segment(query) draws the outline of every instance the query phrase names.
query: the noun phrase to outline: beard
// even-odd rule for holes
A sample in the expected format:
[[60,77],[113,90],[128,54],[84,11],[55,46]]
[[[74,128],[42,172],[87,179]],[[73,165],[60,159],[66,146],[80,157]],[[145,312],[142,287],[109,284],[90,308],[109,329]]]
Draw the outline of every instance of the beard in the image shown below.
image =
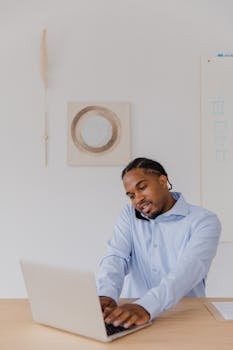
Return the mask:
[[158,217],[158,216],[162,214],[162,211],[158,211],[153,213],[152,213],[147,216],[149,219],[154,219]]

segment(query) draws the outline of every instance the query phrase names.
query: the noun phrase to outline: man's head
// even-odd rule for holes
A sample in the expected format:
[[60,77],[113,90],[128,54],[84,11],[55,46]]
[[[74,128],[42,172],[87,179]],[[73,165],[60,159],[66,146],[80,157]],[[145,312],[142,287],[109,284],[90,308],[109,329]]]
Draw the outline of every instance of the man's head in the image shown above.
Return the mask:
[[174,204],[176,202],[169,191],[172,187],[168,179],[167,173],[161,164],[153,160],[145,158],[136,158],[125,167],[122,172],[122,180],[127,194],[136,210],[143,214],[149,218],[153,218],[169,210]]

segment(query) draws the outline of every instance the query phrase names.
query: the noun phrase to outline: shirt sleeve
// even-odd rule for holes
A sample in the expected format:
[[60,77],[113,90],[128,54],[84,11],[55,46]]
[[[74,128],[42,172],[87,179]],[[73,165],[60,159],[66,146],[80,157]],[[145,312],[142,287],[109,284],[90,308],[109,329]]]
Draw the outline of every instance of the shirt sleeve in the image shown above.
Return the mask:
[[203,216],[192,228],[191,238],[185,248],[179,257],[176,264],[173,268],[161,281],[159,285],[151,289],[141,298],[134,302],[145,308],[150,314],[152,319],[159,315],[162,312],[176,304],[180,299],[189,293],[191,289],[195,287],[200,281],[206,277],[212,260],[216,253],[218,243],[221,230],[221,225],[216,215],[212,214],[208,214]]
[[130,221],[128,217],[128,212],[126,207],[122,212],[114,228],[113,235],[112,239],[108,241],[107,246],[107,254],[101,259],[97,275],[96,283],[97,285],[97,291],[99,296],[107,296],[113,299],[117,302],[121,293],[124,281],[125,276],[128,274],[130,257],[131,253],[131,242]]

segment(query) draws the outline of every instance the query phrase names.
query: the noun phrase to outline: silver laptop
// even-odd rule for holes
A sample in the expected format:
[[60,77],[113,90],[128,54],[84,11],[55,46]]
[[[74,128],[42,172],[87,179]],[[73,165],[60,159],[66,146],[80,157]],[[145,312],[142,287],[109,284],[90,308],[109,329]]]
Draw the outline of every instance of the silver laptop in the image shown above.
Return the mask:
[[76,268],[67,267],[23,260],[20,262],[30,303],[33,319],[38,323],[64,330],[73,333],[106,342],[121,337],[145,327],[152,323],[149,323],[129,329],[117,329],[115,334],[110,334],[106,329],[99,300],[97,293],[94,273],[89,271],[81,271]]

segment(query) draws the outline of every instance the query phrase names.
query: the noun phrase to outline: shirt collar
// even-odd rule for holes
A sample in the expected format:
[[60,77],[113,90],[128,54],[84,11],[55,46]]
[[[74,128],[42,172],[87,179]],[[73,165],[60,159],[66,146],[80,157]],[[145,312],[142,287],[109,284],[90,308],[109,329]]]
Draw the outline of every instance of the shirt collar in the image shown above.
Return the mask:
[[[176,201],[172,208],[166,212],[158,216],[159,217],[168,217],[173,215],[178,216],[186,216],[189,212],[189,206],[187,202],[185,200],[182,194],[178,192],[171,192],[171,193],[173,197]],[[135,214],[136,218],[143,220],[149,221],[155,219],[150,219],[144,216],[138,211],[135,208]]]
[[184,216],[188,215],[189,211],[189,206],[187,202],[185,200],[182,194],[178,192],[171,192],[171,193],[173,197],[176,201],[172,208],[163,214],[161,215],[166,216],[174,215],[179,216]]

